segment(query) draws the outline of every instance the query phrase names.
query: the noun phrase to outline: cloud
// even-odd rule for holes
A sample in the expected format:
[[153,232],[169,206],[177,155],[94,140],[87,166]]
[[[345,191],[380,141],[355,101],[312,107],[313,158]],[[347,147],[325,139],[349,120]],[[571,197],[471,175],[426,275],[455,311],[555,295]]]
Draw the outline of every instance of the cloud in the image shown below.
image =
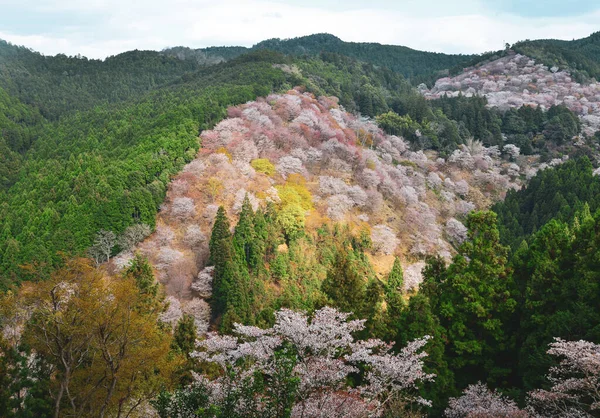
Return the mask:
[[[513,43],[525,39],[548,38],[572,39],[586,36],[595,31],[600,20],[600,9],[577,16],[536,18],[517,15],[491,9],[488,0],[469,0],[450,7],[447,1],[426,2],[418,1],[395,2],[385,6],[382,1],[352,3],[352,7],[344,8],[331,6],[336,2],[283,2],[260,0],[223,0],[219,2],[203,0],[144,1],[104,0],[73,1],[55,0],[18,2],[10,0],[4,7],[12,18],[10,24],[0,17],[0,37],[14,43],[27,46],[46,54],[65,53],[71,55],[79,53],[92,58],[101,58],[131,49],[160,49],[170,46],[182,45],[196,48],[217,45],[237,45],[250,46],[262,40],[275,37],[286,38],[322,32],[331,33],[347,41],[366,41],[409,46],[416,49],[452,53],[478,53],[502,48],[505,42]],[[26,23],[20,26],[13,18],[19,14]],[[44,23],[37,32],[32,17]],[[53,27],[49,22],[53,19],[61,23]]]

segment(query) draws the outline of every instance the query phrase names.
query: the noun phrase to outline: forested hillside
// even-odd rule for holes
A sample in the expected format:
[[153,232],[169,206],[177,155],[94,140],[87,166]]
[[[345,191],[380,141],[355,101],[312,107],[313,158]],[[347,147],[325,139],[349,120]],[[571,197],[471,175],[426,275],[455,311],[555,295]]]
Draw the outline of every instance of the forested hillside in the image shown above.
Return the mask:
[[[205,271],[211,246],[208,240],[216,217],[249,217],[249,223],[259,222],[267,229],[255,232],[262,241],[248,245],[262,249],[253,258],[249,274],[255,281],[251,288],[265,288],[257,293],[257,300],[246,307],[246,318],[264,318],[276,306],[313,309],[327,299],[318,285],[326,279],[332,256],[346,240],[355,241],[364,268],[360,274],[374,279],[388,275],[396,255],[414,276],[403,284],[408,290],[417,286],[424,256],[441,254],[449,258],[454,248],[462,242],[466,230],[461,222],[469,211],[488,207],[522,182],[518,173],[533,169],[527,159],[473,142],[456,151],[444,161],[436,152],[410,151],[410,144],[396,136],[387,135],[373,123],[361,120],[341,110],[335,97],[315,97],[292,89],[284,95],[274,95],[227,110],[230,117],[201,135],[203,147],[196,159],[187,165],[171,184],[158,218],[156,233],[138,247],[154,266],[169,295],[188,300],[210,295],[211,269]],[[135,250],[121,254],[113,261],[123,267],[133,257]],[[304,298],[292,295],[295,285]],[[206,315],[197,319],[208,325]],[[286,279],[280,288],[273,285]],[[225,208],[218,216],[219,205]],[[249,214],[250,208],[260,214]],[[279,243],[288,249],[278,249]]]
[[324,33],[289,39],[280,39],[276,38],[263,41],[250,48],[235,47],[209,48],[194,50],[186,48],[174,48],[163,51],[167,54],[182,57],[191,57],[203,61],[207,60],[230,59],[252,50],[266,49],[294,56],[308,56],[317,57],[322,53],[332,53],[354,58],[379,67],[386,67],[402,75],[408,79],[425,79],[439,72],[458,66],[464,66],[476,56],[470,55],[457,55],[419,51],[404,46],[386,45],[375,43],[367,43],[345,42],[335,36]]
[[84,254],[97,231],[103,229],[121,232],[128,226],[141,222],[152,226],[169,180],[185,163],[193,158],[199,146],[197,136],[200,130],[210,126],[223,117],[226,107],[234,103],[241,103],[285,86],[287,76],[280,70],[272,68],[270,60],[256,60],[229,64],[225,67],[214,67],[214,71],[199,71],[174,86],[157,91],[132,102],[109,105],[97,105],[91,110],[64,114],[57,122],[45,121],[29,149],[21,154],[13,154],[19,169],[12,182],[0,191],[3,202],[0,217],[2,224],[0,256],[5,286],[24,277],[18,275],[20,264],[35,263],[41,266],[53,266],[60,261],[59,251],[68,254]]
[[[121,235],[127,227],[142,223],[153,227],[155,214],[160,206],[170,177],[194,157],[199,145],[197,134],[224,118],[227,106],[251,100],[258,96],[300,85],[315,93],[336,95],[346,109],[374,117],[393,110],[403,116],[387,127],[399,122],[404,135],[414,143],[415,148],[434,148],[448,155],[471,136],[468,130],[460,132],[457,124],[442,112],[436,111],[399,74],[335,54],[326,54],[319,58],[297,59],[262,50],[218,65],[183,64],[155,53],[126,53],[102,62],[73,57],[48,57],[6,44],[3,50],[12,57],[6,61],[3,82],[7,87],[2,97],[8,104],[2,128],[3,143],[7,151],[2,157],[1,209],[0,262],[4,286],[24,279],[21,266],[29,263],[50,267],[60,262],[62,254],[84,254],[93,243],[97,231],[105,230]],[[60,97],[77,96],[80,101],[66,101]],[[73,77],[62,74],[70,64]],[[20,89],[16,87],[30,79],[32,84]],[[62,83],[57,82],[56,77],[67,77]],[[162,80],[163,84],[153,84],[153,79]],[[136,60],[143,60],[145,65],[137,66]],[[128,66],[137,67],[131,75]]]
[[557,66],[561,69],[572,69],[579,82],[594,77],[597,81],[600,77],[600,32],[596,32],[586,38],[569,41],[565,41],[553,39],[541,40],[529,40],[517,43],[511,47],[519,53],[529,56],[538,60],[549,67]]
[[[597,34],[576,42],[527,41],[485,63],[474,62],[485,57],[425,53],[402,47],[344,42],[328,34],[286,40],[270,39],[253,47],[173,48],[161,52],[131,51],[101,60],[43,54],[0,42],[0,416],[10,418],[51,417],[269,418],[376,417],[592,417],[598,414],[600,386],[600,251],[599,86],[586,78],[593,75]],[[441,79],[431,88],[410,84],[465,62],[474,65],[455,77]],[[549,59],[564,60],[570,69],[546,67]],[[581,82],[574,82],[574,62],[580,63]],[[537,61],[517,49],[530,48]]]
[[105,61],[62,55],[46,56],[26,48],[12,45],[0,40],[0,87],[25,104],[33,106],[47,119],[54,120],[68,112],[86,110],[105,103],[116,103],[139,97],[145,93],[176,80],[184,74],[199,69],[196,62],[176,59],[154,51],[132,51],[109,57]]

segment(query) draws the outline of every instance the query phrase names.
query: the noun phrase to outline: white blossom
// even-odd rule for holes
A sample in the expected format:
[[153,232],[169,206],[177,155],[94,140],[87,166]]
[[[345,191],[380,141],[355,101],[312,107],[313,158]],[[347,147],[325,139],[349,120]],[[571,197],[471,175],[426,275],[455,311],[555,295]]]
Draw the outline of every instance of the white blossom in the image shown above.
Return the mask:
[[194,202],[191,198],[187,197],[178,197],[173,200],[173,203],[171,208],[171,212],[174,217],[184,219],[193,216],[195,213],[195,206]]
[[199,272],[197,277],[192,284],[191,287],[192,290],[198,293],[199,296],[203,298],[209,298],[212,294],[212,283],[214,275],[214,266],[208,266]]
[[519,409],[515,402],[507,398],[496,391],[492,392],[483,383],[479,382],[467,387],[460,398],[450,398],[448,407],[445,411],[445,416],[449,418],[492,417],[519,418],[526,418],[529,416],[526,412]]
[[463,243],[467,238],[467,234],[468,230],[461,222],[454,218],[450,218],[446,223],[446,227],[445,229],[449,239],[453,244],[459,245]]
[[376,225],[372,230],[371,234],[371,238],[373,245],[373,249],[377,252],[388,255],[394,253],[399,243],[395,233],[389,226],[385,225]]
[[280,158],[280,159],[277,165],[277,170],[283,178],[287,178],[291,174],[300,174],[304,172],[304,168],[301,160],[295,157],[290,156],[287,156]]

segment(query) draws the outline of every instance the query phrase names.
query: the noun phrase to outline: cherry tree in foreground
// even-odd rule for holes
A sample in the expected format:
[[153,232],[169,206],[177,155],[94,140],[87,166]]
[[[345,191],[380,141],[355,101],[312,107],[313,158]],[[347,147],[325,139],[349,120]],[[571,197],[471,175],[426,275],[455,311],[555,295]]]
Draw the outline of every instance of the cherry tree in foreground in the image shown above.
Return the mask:
[[444,414],[448,418],[489,418],[493,417],[512,418],[525,418],[529,416],[526,412],[518,408],[515,402],[495,391],[493,392],[488,389],[486,385],[479,382],[477,384],[471,385],[466,388],[461,397],[457,398],[450,398],[449,405]]
[[529,402],[541,416],[564,417],[579,417],[596,416],[600,410],[600,345],[586,341],[566,341],[556,337],[554,342],[550,346],[548,353],[559,358],[561,362],[556,366],[551,368],[547,377],[552,385],[549,390],[535,390],[529,394]]
[[[198,343],[199,351],[192,353],[211,374],[196,376],[197,382],[188,392],[201,389],[202,395],[207,401],[204,406],[195,404],[193,410],[215,411],[213,417],[352,417],[361,418],[381,416],[388,407],[413,404],[429,405],[428,401],[419,396],[416,389],[420,383],[432,380],[434,376],[423,371],[423,358],[427,355],[421,350],[428,340],[427,336],[411,342],[398,353],[391,353],[391,346],[379,340],[355,341],[352,334],[364,328],[364,320],[349,320],[349,314],[326,307],[315,312],[310,320],[306,314],[285,309],[276,312],[275,325],[268,329],[236,324],[233,335],[209,334],[205,340]],[[163,416],[188,416],[182,407],[181,397],[186,398],[185,393],[179,393],[160,411]],[[215,365],[221,372],[215,373]],[[356,383],[349,385],[350,379]]]
[[556,337],[547,353],[560,359],[558,365],[551,368],[547,377],[551,385],[550,390],[538,389],[529,393],[526,409],[522,410],[518,408],[515,402],[503,396],[497,392],[491,392],[482,382],[469,386],[460,398],[451,398],[444,415],[451,418],[501,417],[512,418],[530,417],[535,418],[580,418],[597,416],[600,409],[600,345],[582,340],[578,341],[566,341]]

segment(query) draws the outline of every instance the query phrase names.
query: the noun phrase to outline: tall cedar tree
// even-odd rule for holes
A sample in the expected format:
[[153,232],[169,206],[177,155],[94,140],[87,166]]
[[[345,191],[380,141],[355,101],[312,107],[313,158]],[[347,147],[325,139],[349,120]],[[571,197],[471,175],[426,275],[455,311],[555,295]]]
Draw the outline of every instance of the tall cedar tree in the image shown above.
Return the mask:
[[237,223],[233,237],[233,244],[237,254],[241,261],[249,268],[254,268],[259,263],[257,249],[255,248],[256,240],[256,234],[254,224],[254,213],[248,197],[248,195],[246,195],[243,202],[238,223]]
[[425,383],[421,388],[421,395],[432,401],[433,407],[431,411],[432,416],[440,416],[449,395],[456,395],[453,374],[446,361],[444,341],[444,330],[441,326],[439,320],[432,310],[430,301],[424,292],[419,292],[411,297],[406,308],[398,317],[395,340],[397,348],[403,347],[409,342],[424,335],[428,335],[432,337],[424,348],[428,355],[424,360],[424,370],[428,373],[432,373],[436,375],[435,381]]
[[462,388],[473,381],[486,380],[493,384],[506,385],[511,363],[514,359],[514,340],[505,331],[515,311],[514,288],[507,262],[508,249],[500,244],[496,221],[496,215],[492,212],[474,212],[467,218],[468,238],[461,246],[451,265],[446,269],[440,266],[428,270],[437,273],[433,278],[435,294],[432,307],[445,331],[447,342],[447,359],[451,369],[455,374],[458,388]]
[[236,251],[230,231],[230,224],[222,205],[218,211],[213,228],[209,245],[210,252],[209,257],[209,264],[215,266],[213,282],[213,313],[219,320],[221,330],[225,331],[230,330],[235,322],[246,323],[252,322],[251,309],[251,293],[250,278],[247,267]]
[[127,279],[133,279],[138,287],[141,297],[141,307],[139,308],[147,311],[152,310],[155,312],[159,312],[163,310],[164,306],[163,302],[164,298],[160,291],[159,285],[154,276],[152,267],[149,263],[147,258],[138,253],[137,252],[125,271],[123,276]]
[[400,259],[396,256],[392,269],[388,275],[387,282],[384,287],[385,293],[385,297],[389,311],[395,315],[401,312],[405,304],[405,301],[403,295],[403,285],[404,281],[403,276],[403,270],[401,264]]

